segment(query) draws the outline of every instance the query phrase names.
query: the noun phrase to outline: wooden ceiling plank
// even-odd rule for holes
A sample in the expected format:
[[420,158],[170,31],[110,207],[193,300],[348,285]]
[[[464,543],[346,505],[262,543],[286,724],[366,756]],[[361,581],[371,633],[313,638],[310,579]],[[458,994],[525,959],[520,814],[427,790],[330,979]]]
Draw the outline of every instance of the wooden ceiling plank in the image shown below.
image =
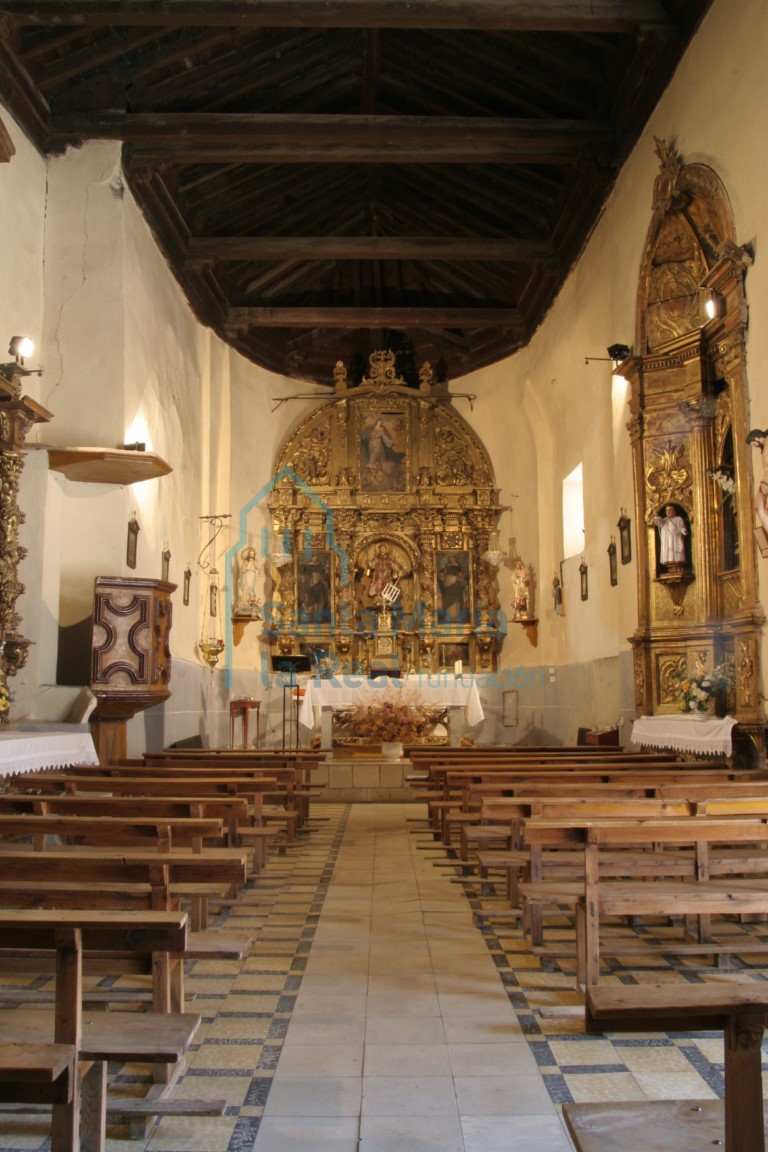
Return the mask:
[[58,60],[37,68],[35,72],[35,82],[41,90],[55,89],[76,77],[99,71],[113,62],[138,49],[148,42],[156,41],[158,34],[156,30],[149,30],[129,37],[114,35],[86,45],[77,51],[69,51]]
[[532,4],[529,0],[377,0],[289,0],[199,0],[72,0],[66,5],[60,0],[3,0],[3,9],[19,23],[99,26],[104,25],[169,24],[248,27],[401,28],[511,29],[573,32],[587,28],[607,32],[625,31],[642,25],[669,29],[671,22],[659,0],[549,0]]

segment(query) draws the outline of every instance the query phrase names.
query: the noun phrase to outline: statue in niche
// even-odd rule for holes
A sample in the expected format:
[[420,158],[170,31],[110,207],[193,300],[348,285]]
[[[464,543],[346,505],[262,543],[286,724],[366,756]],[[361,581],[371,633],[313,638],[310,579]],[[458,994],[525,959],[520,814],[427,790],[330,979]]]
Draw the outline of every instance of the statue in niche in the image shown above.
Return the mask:
[[438,619],[440,623],[454,625],[467,622],[469,615],[469,595],[470,589],[468,552],[452,552],[438,553],[438,571],[437,576],[439,596],[438,603]]
[[673,504],[667,504],[664,509],[664,516],[654,515],[653,522],[659,532],[659,562],[661,566],[669,570],[679,570],[684,567],[686,558],[685,549],[685,540],[688,533],[686,522]]
[[262,605],[262,601],[257,592],[260,569],[258,564],[256,550],[249,545],[241,551],[238,558],[237,579],[237,595],[234,610],[234,616],[247,616],[258,618]]

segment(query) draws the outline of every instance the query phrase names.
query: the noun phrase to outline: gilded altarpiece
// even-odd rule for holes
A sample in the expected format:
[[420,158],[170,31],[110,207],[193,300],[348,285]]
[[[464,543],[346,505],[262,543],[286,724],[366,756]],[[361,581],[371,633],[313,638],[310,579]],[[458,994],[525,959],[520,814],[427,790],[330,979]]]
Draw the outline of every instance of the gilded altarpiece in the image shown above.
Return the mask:
[[449,392],[435,382],[429,364],[421,366],[419,388],[408,387],[397,372],[392,351],[373,352],[369,371],[358,386],[349,385],[344,365],[335,367],[335,396],[303,419],[282,448],[274,465],[279,478],[269,500],[275,538],[282,540],[291,559],[270,572],[272,612],[264,633],[273,657],[320,652],[325,670],[365,674],[378,671],[400,674],[440,670],[451,652],[466,655],[465,668],[495,670],[503,633],[495,568],[482,558],[502,512],[490,462],[482,443],[452,406]]
[[679,706],[679,679],[704,672],[726,660],[736,667],[736,686],[729,699],[719,701],[762,750],[764,718],[759,687],[759,643],[764,614],[758,601],[747,412],[745,272],[751,261],[749,252],[736,243],[728,198],[714,171],[702,165],[685,165],[673,149],[657,140],[661,169],[655,185],[653,212],[639,283],[635,354],[620,365],[631,386],[631,431],[638,540],[638,627],[632,638],[637,714],[675,713]]

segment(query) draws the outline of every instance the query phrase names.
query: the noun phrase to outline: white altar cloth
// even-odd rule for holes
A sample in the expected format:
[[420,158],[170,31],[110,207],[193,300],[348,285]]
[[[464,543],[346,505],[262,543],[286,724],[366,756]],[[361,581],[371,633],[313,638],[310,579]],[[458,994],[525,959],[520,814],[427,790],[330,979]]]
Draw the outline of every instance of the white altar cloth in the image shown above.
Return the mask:
[[388,688],[412,690],[414,697],[427,706],[441,706],[465,709],[466,721],[469,726],[474,726],[485,718],[476,685],[469,677],[465,680],[448,675],[439,674],[432,677],[422,676],[403,679],[379,677],[372,681],[363,677],[345,676],[329,680],[313,679],[300,685],[304,692],[298,719],[303,727],[311,729],[315,726],[314,707],[328,708],[369,704],[374,705]]
[[53,768],[85,764],[97,765],[99,761],[89,729],[80,730],[79,725],[75,732],[67,732],[60,729],[49,731],[35,731],[7,730],[0,731],[0,776],[4,776]]
[[698,717],[694,714],[643,716],[634,722],[631,739],[633,744],[713,756],[730,756],[732,752],[731,731],[738,721],[732,717]]

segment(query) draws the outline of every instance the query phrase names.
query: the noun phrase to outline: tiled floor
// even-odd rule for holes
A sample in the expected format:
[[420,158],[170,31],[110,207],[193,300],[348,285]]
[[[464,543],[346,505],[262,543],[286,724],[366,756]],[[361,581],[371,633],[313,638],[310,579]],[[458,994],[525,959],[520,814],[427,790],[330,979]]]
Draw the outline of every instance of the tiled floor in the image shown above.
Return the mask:
[[[568,1152],[570,1145],[561,1120],[562,1102],[717,1096],[722,1091],[722,1042],[719,1036],[584,1037],[572,963],[567,957],[545,971],[514,926],[476,928],[472,913],[482,904],[478,879],[463,876],[424,828],[420,806],[400,804],[316,805],[317,821],[296,848],[271,855],[266,872],[218,920],[229,929],[247,926],[256,936],[250,956],[244,962],[198,962],[190,967],[186,988],[203,1021],[176,1097],[226,1099],[225,1115],[212,1118],[165,1118],[145,1141],[129,1141],[127,1126],[114,1114],[109,1122],[108,1152],[402,1152],[529,1152]],[[700,980],[703,975],[692,965],[661,959],[639,968],[637,960],[610,960],[606,980]],[[48,1126],[45,1117],[0,1117],[0,1148],[21,1152],[46,1150]],[[144,1094],[146,1068],[114,1068],[111,1096]],[[752,963],[749,978],[768,978],[768,942],[764,966]],[[567,937],[571,927],[564,921],[547,932]],[[0,982],[32,983],[32,977],[0,977]],[[703,978],[733,978],[710,970]]]

